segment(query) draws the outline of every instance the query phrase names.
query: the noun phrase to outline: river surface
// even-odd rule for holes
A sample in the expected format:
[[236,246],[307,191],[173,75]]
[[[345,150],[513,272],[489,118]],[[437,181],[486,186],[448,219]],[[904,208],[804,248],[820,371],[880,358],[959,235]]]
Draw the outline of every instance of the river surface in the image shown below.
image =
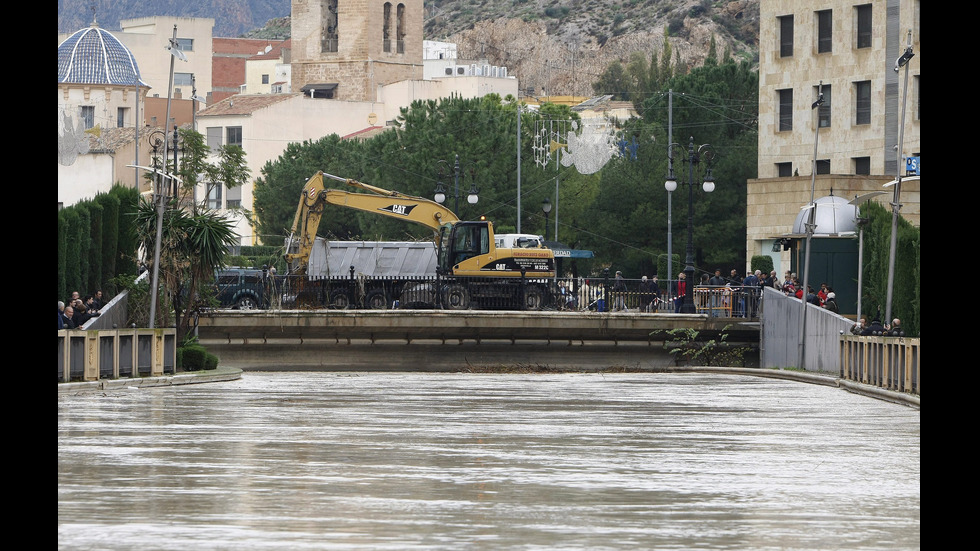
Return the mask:
[[733,550],[909,550],[920,548],[920,410],[825,386],[740,375],[606,373],[535,374],[247,372],[237,381],[64,395],[58,397],[58,540],[60,549],[109,550],[463,550],[618,550],[622,549]]

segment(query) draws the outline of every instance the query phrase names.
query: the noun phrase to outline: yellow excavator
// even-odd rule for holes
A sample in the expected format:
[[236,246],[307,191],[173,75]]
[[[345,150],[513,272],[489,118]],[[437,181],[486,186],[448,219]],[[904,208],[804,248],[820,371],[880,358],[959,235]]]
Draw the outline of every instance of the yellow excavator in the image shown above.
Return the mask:
[[[554,252],[535,239],[502,240],[495,236],[493,224],[486,220],[462,221],[448,208],[432,200],[408,195],[318,171],[304,185],[284,256],[292,275],[306,275],[320,220],[326,205],[351,208],[425,225],[433,230],[437,254],[438,293],[433,293],[443,308],[458,310],[502,304],[509,304],[516,308],[537,310],[546,305],[551,297],[550,290],[555,274]],[[400,298],[389,291],[376,300],[364,301],[367,308],[386,307]],[[325,177],[368,192],[364,193],[324,188]],[[505,242],[514,246],[498,247],[498,243]],[[388,289],[401,289],[399,285],[389,285]]]

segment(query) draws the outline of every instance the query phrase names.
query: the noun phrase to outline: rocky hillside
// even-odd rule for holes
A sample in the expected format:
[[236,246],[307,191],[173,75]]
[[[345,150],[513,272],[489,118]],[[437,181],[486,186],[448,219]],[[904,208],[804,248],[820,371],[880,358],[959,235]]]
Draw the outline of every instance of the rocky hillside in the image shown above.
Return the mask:
[[533,87],[538,94],[543,87],[548,94],[588,95],[592,93],[591,84],[614,59],[627,64],[632,52],[641,52],[648,61],[653,53],[662,56],[664,38],[668,35],[674,58],[690,67],[700,65],[707,54],[713,36],[719,56],[727,49],[737,58],[758,62],[759,0],[736,0],[712,2],[705,0],[554,0],[545,8],[539,8],[546,2],[514,1],[512,11],[504,16],[495,15],[491,7],[505,3],[491,0],[481,3],[484,13],[474,13],[478,9],[460,10],[461,2],[431,2],[425,28],[426,39],[456,42],[462,59],[486,59],[490,64],[504,66],[521,78],[522,88]]
[[[641,52],[648,60],[653,53],[661,54],[666,32],[675,59],[691,67],[703,62],[713,36],[720,56],[727,48],[734,57],[758,61],[759,0],[424,0],[424,38],[458,43],[460,59],[507,67],[510,73],[519,77],[523,88],[535,88],[535,93],[591,95],[591,84],[614,59],[626,63],[633,52]],[[117,30],[119,20],[154,15],[172,15],[215,18],[215,37],[289,38],[290,0],[203,0],[199,2],[174,2],[170,0],[59,0],[59,32],[72,32],[90,24],[94,16],[102,28]]]

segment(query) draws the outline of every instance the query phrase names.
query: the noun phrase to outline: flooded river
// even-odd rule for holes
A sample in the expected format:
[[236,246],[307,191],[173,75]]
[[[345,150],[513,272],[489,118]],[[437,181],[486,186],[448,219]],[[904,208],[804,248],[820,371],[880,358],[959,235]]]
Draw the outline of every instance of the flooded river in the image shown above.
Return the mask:
[[267,550],[271,549],[580,550],[658,549],[749,550],[913,550],[920,546],[920,411],[826,386],[748,376],[707,374],[535,374],[247,372],[237,381],[58,396],[58,540],[60,549],[111,550]]

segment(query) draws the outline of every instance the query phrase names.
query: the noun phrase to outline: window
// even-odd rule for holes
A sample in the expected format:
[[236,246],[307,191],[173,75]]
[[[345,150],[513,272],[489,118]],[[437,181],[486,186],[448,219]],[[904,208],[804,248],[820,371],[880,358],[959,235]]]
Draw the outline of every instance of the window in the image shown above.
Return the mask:
[[213,150],[215,150],[223,144],[222,139],[223,127],[207,127],[206,132],[207,146]]
[[267,74],[263,74],[261,78],[262,84],[269,84],[269,75]]
[[818,108],[818,126],[821,128],[826,128],[831,126],[831,85],[822,85],[822,87],[814,87],[814,96],[819,98],[818,91],[822,91],[824,101]]
[[194,41],[190,38],[176,38],[177,46],[177,50],[186,51],[193,51],[193,45]]
[[920,103],[919,99],[920,81],[920,76],[915,76],[913,80],[914,116],[914,120],[920,120]]
[[789,57],[793,55],[793,15],[788,15],[779,17],[778,16],[780,32],[780,57]]
[[920,0],[915,0],[914,13],[914,29],[913,38],[915,42],[920,42],[921,17],[920,14]]
[[225,204],[228,209],[240,207],[241,205],[242,186],[237,186],[227,190]]
[[405,27],[405,5],[400,3],[397,7],[396,49],[398,54],[404,54],[405,50],[404,39],[406,34]]
[[816,12],[817,28],[817,53],[827,53],[832,52],[832,10],[823,10]]
[[776,163],[778,177],[792,177],[792,162],[784,162],[782,163]]
[[174,72],[174,86],[186,86],[193,87],[193,78],[194,78],[192,73],[182,73]]
[[321,51],[327,53],[334,53],[338,52],[338,0],[322,0],[321,39]]
[[779,114],[778,131],[792,131],[792,125],[793,95],[793,89],[778,90],[779,100]]
[[227,127],[226,132],[226,145],[235,145],[241,147],[242,145],[242,127]]
[[127,117],[129,109],[130,108],[120,107],[117,110],[117,127],[121,128],[125,127]]
[[854,168],[854,174],[861,175],[870,175],[870,157],[857,157],[852,159]]
[[216,283],[219,285],[238,285],[240,282],[241,274],[237,272],[220,272],[216,278]]
[[223,185],[219,183],[209,186],[207,204],[209,209],[214,209],[216,210],[222,208],[222,191]]
[[856,40],[857,48],[870,48],[872,44],[872,4],[855,6],[856,16],[856,25],[857,33]]
[[822,160],[816,160],[816,174],[831,174],[830,169],[831,165],[829,159]]
[[392,5],[389,1],[384,4],[383,17],[383,50],[386,54],[391,52],[391,29],[392,25],[391,18],[391,9]]
[[863,81],[855,83],[855,125],[871,124],[871,85],[870,81]]
[[94,122],[95,110],[94,106],[80,106],[79,111],[79,117],[81,124],[82,122],[83,129],[88,129],[93,127],[95,123]]

